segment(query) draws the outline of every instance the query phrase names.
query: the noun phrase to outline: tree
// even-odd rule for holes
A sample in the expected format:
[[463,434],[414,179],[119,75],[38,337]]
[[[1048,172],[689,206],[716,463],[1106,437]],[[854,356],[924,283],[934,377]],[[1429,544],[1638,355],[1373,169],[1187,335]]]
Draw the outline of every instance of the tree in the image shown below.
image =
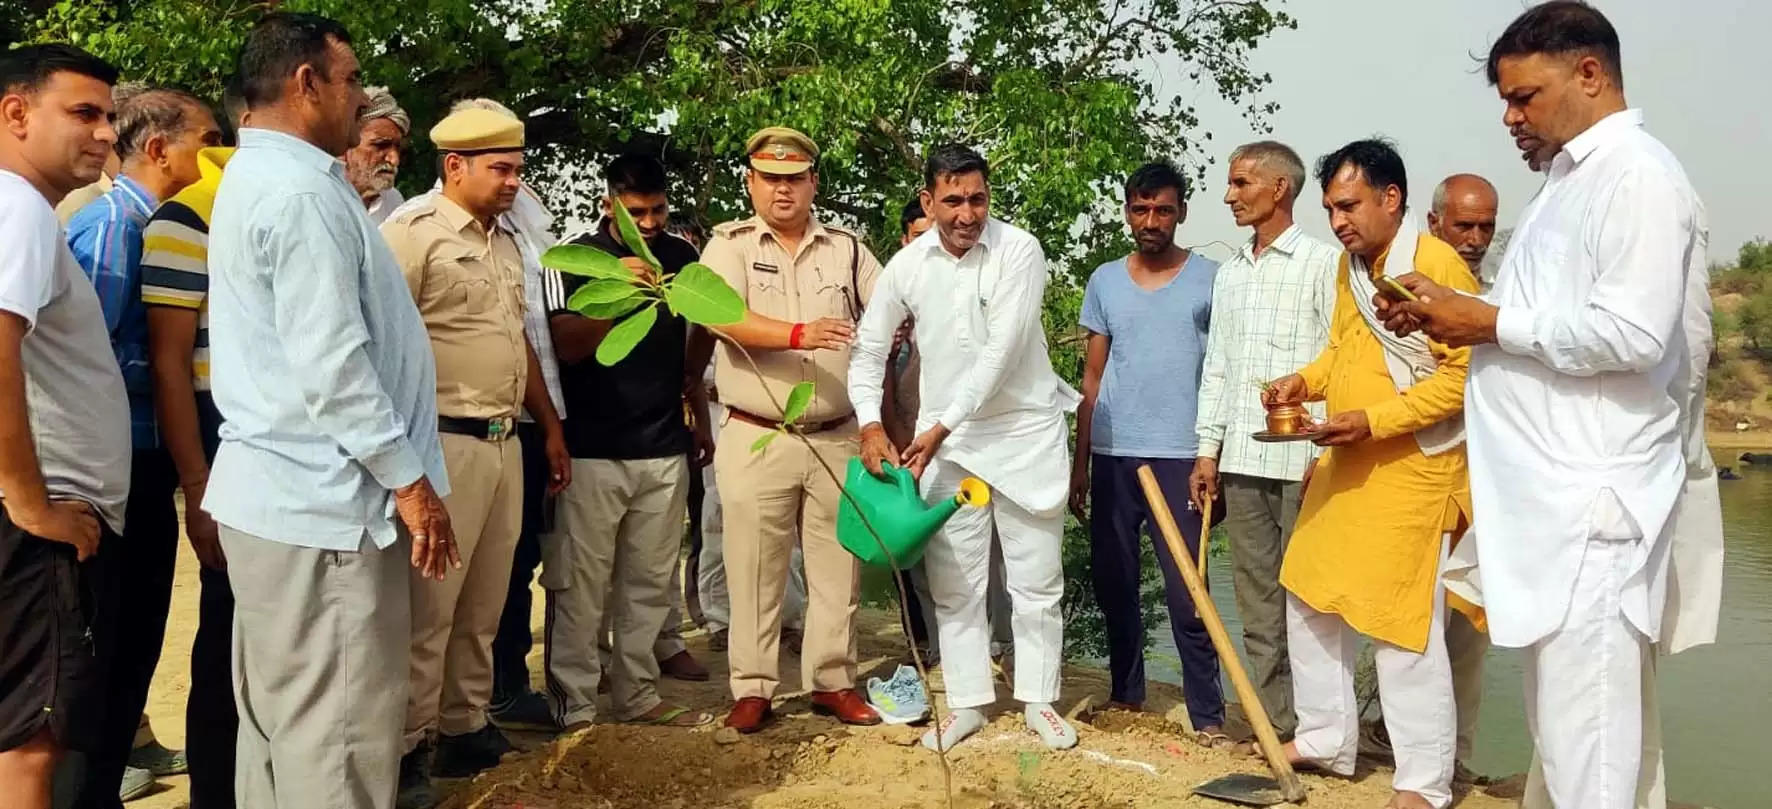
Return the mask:
[[[389,85],[423,128],[457,98],[488,95],[527,115],[538,170],[557,205],[591,205],[582,168],[607,155],[639,149],[665,157],[683,198],[711,222],[749,213],[739,174],[743,138],[762,125],[781,124],[803,129],[823,145],[821,204],[826,211],[864,229],[881,248],[891,243],[896,210],[920,183],[921,154],[944,138],[972,142],[993,160],[997,211],[1038,235],[1053,257],[1079,259],[1119,239],[1118,211],[1103,202],[1117,180],[1151,156],[1166,155],[1201,168],[1210,162],[1193,108],[1159,98],[1148,58],[1165,53],[1260,123],[1275,107],[1257,99],[1270,78],[1248,67],[1248,52],[1275,29],[1295,25],[1271,0],[1010,0],[959,4],[929,0],[806,3],[789,0],[416,0],[412,2],[191,0],[33,0],[24,4],[30,37],[73,41],[117,63],[130,78],[181,86],[216,97],[244,32],[268,8],[312,10],[337,18],[352,31],[370,82]],[[420,136],[403,185],[423,188],[432,181],[428,147]]]

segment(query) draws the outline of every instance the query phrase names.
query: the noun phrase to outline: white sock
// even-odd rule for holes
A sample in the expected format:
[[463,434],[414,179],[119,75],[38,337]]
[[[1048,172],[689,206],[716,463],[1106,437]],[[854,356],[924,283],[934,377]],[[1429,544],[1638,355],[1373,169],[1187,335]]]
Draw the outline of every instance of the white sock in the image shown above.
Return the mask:
[[1025,717],[1028,727],[1039,735],[1043,742],[1049,747],[1056,750],[1069,749],[1077,744],[1078,738],[1072,726],[1049,703],[1028,703],[1025,709]]
[[970,708],[952,709],[940,725],[927,731],[922,738],[923,745],[929,749],[939,752],[951,750],[955,745],[981,730],[986,724],[985,717],[979,710]]

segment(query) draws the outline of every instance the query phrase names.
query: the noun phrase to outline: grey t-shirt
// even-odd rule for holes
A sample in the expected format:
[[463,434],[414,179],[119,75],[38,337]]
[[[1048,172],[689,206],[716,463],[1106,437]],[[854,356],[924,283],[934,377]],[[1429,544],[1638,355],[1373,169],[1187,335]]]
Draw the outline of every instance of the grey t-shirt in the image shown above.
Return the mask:
[[30,325],[21,345],[30,428],[42,475],[51,499],[84,501],[94,506],[106,525],[121,534],[130,481],[131,442],[129,413],[123,380],[111,347],[98,295],[69,250],[52,207],[38,191],[19,175],[0,169],[0,275],[0,309],[21,316]]
[[1219,264],[1196,253],[1190,255],[1175,278],[1161,288],[1147,291],[1132,280],[1124,258],[1100,266],[1088,281],[1080,318],[1083,328],[1111,338],[1109,354],[1096,402],[1092,427],[1092,452],[1108,456],[1150,458],[1195,458],[1199,444],[1194,428],[1212,301],[1213,281]]

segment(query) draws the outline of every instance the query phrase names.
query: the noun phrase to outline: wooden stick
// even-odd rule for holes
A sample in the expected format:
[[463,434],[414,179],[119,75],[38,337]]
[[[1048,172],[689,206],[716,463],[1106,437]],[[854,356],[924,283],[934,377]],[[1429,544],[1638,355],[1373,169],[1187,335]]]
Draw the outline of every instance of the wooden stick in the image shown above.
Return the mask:
[[[1198,546],[1198,553],[1196,569],[1204,585],[1207,568],[1207,549],[1210,541],[1211,521],[1214,501],[1210,498],[1205,500],[1202,510],[1202,524]],[[1196,617],[1200,616],[1200,606],[1196,599],[1195,606]],[[1209,592],[1209,585],[1204,588]]]
[[1138,467],[1138,476],[1156,522],[1179,568],[1179,572],[1192,597],[1268,762],[1287,801],[1296,803],[1304,800],[1306,793],[1303,785],[1283,752],[1281,744],[1228,636],[1220,616],[1208,593],[1192,555],[1188,553],[1177,524],[1155,476],[1148,465]]

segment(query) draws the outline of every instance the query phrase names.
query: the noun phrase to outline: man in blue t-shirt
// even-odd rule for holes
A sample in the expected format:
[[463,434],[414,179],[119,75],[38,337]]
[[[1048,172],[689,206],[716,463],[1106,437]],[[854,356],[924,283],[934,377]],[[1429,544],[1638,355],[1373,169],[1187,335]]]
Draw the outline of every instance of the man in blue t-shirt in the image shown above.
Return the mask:
[[[1197,449],[1194,425],[1217,263],[1175,245],[1174,235],[1186,214],[1187,183],[1173,165],[1163,160],[1140,167],[1125,182],[1125,214],[1136,245],[1133,254],[1098,267],[1088,281],[1080,321],[1089,334],[1071,486],[1071,510],[1091,528],[1093,589],[1105,619],[1109,638],[1112,705],[1129,710],[1142,710],[1145,684],[1139,591],[1142,536],[1155,528],[1135,471],[1148,463],[1171,504],[1190,504],[1188,483]],[[1189,718],[1203,745],[1229,744],[1222,731],[1224,713],[1217,656],[1165,542],[1153,541],[1163,572],[1174,639],[1181,662]],[[1178,518],[1191,556],[1199,554],[1201,523],[1184,513]]]

